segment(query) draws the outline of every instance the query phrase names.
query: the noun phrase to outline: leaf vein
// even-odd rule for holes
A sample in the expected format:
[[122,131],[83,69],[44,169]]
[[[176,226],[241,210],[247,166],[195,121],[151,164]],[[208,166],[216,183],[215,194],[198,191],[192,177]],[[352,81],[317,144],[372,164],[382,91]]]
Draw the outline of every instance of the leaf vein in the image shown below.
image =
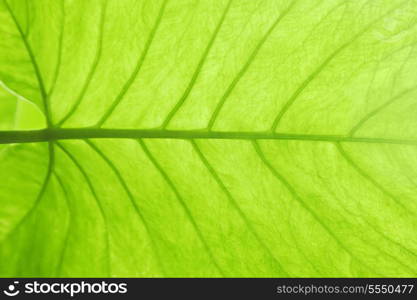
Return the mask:
[[49,107],[46,90],[40,70],[32,49],[17,19],[9,5],[7,1],[3,0],[5,6],[11,17],[21,37],[23,43],[25,47],[34,70],[36,79],[37,79],[40,91],[40,93],[44,108],[48,127],[51,127],[51,123],[50,116]]
[[370,269],[368,265],[351,252],[349,248],[344,245],[344,244],[330,228],[325,224],[308,204],[300,197],[296,191],[291,185],[272,165],[265,156],[262,150],[257,141],[253,141],[252,143],[257,154],[263,163],[275,178],[283,184],[293,197],[313,218],[333,239],[338,245],[342,249],[353,259],[357,260],[361,264],[369,269]]
[[96,47],[97,48],[94,59],[89,71],[86,79],[74,103],[69,110],[64,116],[57,124],[57,127],[61,127],[77,110],[81,104],[88,89],[91,83],[99,63],[101,58],[102,52],[102,48],[104,29],[105,20],[105,16],[107,9],[107,5],[108,1],[105,1],[101,9],[100,19],[99,24],[99,29]]
[[72,225],[72,216],[73,214],[69,200],[69,196],[62,180],[55,170],[54,172],[55,176],[60,187],[63,192],[69,215],[69,219],[67,231],[65,235],[65,239],[63,244],[62,251],[60,255],[59,262],[57,268],[57,276],[61,276],[64,263],[65,255],[68,247],[69,239],[70,234]]
[[286,102],[276,117],[271,127],[271,131],[275,132],[279,125],[279,124],[283,117],[294,103],[302,92],[306,89],[311,82],[318,77],[318,76],[329,64],[333,59],[345,49],[352,44],[365,33],[375,24],[384,18],[391,13],[395,11],[404,5],[408,0],[403,2],[396,6],[392,9],[367,25],[350,39],[337,48],[304,80]]
[[118,95],[113,101],[108,109],[96,124],[95,127],[101,127],[106,121],[110,116],[118,105],[123,100],[124,96],[137,77],[142,67],[142,66],[146,59],[148,53],[152,44],[157,31],[161,23],[166,6],[169,0],[164,0],[159,11],[157,18],[153,27],[146,42],[144,49],[138,61],[134,70]]
[[158,253],[157,246],[155,241],[152,237],[151,230],[149,225],[145,217],[140,210],[140,209],[135,201],[134,197],[131,191],[125,182],[120,172],[115,165],[105,153],[99,149],[100,148],[88,139],[84,141],[103,159],[104,162],[110,167],[117,178],[122,187],[125,191],[131,203],[134,208],[135,212],[144,226],[146,233],[150,242],[151,248],[153,249],[155,258],[157,263],[163,274],[165,274],[165,272],[162,261]]
[[207,129],[211,130],[216,120],[228,98],[231,94],[234,89],[245,74],[253,62],[254,62],[257,55],[269,37],[273,32],[282,19],[289,13],[295,4],[299,0],[294,0],[276,19],[261,39],[256,46],[250,55],[248,59],[232,81],[216,106],[212,115],[207,125]]
[[205,250],[212,262],[215,267],[219,272],[222,276],[226,276],[224,272],[217,262],[214,256],[199,227],[186,203],[183,199],[181,195],[176,187],[168,175],[157,161],[153,155],[148,148],[143,140],[139,139],[137,141],[145,154],[153,165],[156,168],[175,195],[179,203],[183,209],[186,215],[194,229]]
[[261,246],[265,251],[274,261],[279,268],[285,276],[289,276],[289,274],[275,256],[266,244],[261,238],[258,234],[237,202],[228,190],[223,182],[215,170],[211,165],[205,156],[202,151],[194,140],[190,140],[194,150],[203,164],[209,172],[212,177],[216,182],[223,192],[227,197],[229,201],[237,212],[240,217],[244,222],[246,226]]
[[107,272],[109,276],[111,274],[110,253],[110,246],[107,220],[105,212],[94,187],[88,175],[75,156],[68,151],[61,143],[57,142],[57,146],[61,149],[72,162],[76,167],[84,178],[92,194],[99,209],[99,211],[104,223],[104,227],[105,245],[107,258],[106,262]]
[[209,53],[223,24],[227,14],[231,6],[233,0],[229,0],[223,13],[207,46],[204,51],[195,71],[194,72],[190,81],[182,96],[181,97],[170,112],[168,114],[161,127],[163,129],[167,127],[172,119],[187,99],[193,88],[196,82],[205,63]]
[[55,154],[52,142],[49,142],[48,145],[48,168],[43,182],[40,190],[32,206],[27,212],[20,220],[5,236],[2,240],[2,242],[6,240],[14,234],[26,221],[34,212],[43,198],[49,184],[52,173],[55,166]]

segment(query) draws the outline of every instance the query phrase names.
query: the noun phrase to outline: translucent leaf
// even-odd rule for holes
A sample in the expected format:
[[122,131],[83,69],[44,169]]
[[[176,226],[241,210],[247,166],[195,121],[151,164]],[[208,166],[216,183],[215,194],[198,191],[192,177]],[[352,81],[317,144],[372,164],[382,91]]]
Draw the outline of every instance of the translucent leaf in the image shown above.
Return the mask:
[[[321,1],[295,0],[123,0],[37,0],[0,0],[0,78],[3,88],[0,97],[0,276],[53,276],[240,277],[414,277],[417,273],[417,84],[417,1],[325,0]],[[26,108],[22,115],[16,107],[21,104]]]

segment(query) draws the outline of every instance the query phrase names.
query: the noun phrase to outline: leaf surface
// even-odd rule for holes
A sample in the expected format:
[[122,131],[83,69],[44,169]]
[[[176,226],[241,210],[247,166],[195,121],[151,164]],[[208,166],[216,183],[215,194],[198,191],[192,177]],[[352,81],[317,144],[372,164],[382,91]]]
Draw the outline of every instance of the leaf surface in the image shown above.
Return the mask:
[[417,84],[417,2],[412,0],[351,1],[183,0],[131,0],[51,1],[0,0],[0,147],[0,276],[86,277],[117,276],[174,277],[401,277],[417,275]]

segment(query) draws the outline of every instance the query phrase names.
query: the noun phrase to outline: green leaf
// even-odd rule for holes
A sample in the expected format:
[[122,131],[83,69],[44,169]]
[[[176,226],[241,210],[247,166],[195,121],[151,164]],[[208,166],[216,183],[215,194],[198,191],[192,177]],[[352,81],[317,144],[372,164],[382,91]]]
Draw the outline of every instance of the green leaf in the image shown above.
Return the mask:
[[0,98],[0,276],[54,276],[239,277],[357,277],[416,276],[417,272],[417,49],[417,2],[412,0],[325,0],[321,1],[295,0],[147,0],[59,0],[0,0],[0,79],[2,83]]
[[15,94],[11,91],[0,87],[0,130],[9,130],[16,129],[14,130],[35,129],[41,129],[45,127],[45,120],[44,116],[37,106],[36,106],[31,102]]

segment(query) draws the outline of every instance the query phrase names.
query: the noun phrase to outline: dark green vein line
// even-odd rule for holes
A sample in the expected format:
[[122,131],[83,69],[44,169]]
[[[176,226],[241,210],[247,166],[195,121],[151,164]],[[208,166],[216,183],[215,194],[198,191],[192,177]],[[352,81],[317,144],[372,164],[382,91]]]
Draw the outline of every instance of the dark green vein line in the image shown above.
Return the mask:
[[282,19],[287,15],[298,0],[294,0],[276,19],[272,24],[253,50],[248,59],[232,81],[216,106],[207,126],[207,129],[211,130],[216,120],[228,98],[231,94],[234,89],[247,71],[253,62],[254,62],[257,55],[269,37],[273,32]]
[[98,37],[96,43],[96,51],[94,59],[89,71],[86,79],[74,103],[64,117],[58,122],[56,126],[60,127],[76,112],[80,105],[90,85],[99,63],[101,58],[102,52],[103,34],[104,30],[105,18],[107,7],[108,0],[106,0],[103,5],[101,9],[99,25],[98,32]]
[[39,192],[36,198],[31,207],[27,212],[20,220],[4,237],[1,242],[5,241],[15,233],[28,219],[35,211],[39,205],[45,193],[50,182],[50,180],[55,164],[55,155],[54,148],[51,141],[48,144],[48,158],[49,156],[48,164],[48,168],[46,174]]
[[153,239],[150,227],[146,219],[140,210],[140,209],[136,203],[133,195],[129,188],[125,182],[120,172],[114,164],[98,147],[98,146],[89,140],[84,140],[103,160],[110,167],[117,178],[122,187],[125,191],[134,209],[140,220],[144,226],[146,233],[150,242],[150,245],[153,251],[157,264],[163,275],[167,275],[166,274],[161,258],[158,253],[158,248],[154,239]]
[[155,158],[148,148],[143,140],[139,139],[138,142],[145,154],[151,162],[161,175],[173,192],[175,194],[176,198],[183,209],[190,222],[194,229],[206,252],[211,260],[214,266],[224,278],[225,274],[218,264],[199,227],[186,203],[183,199],[181,195],[176,187],[168,175],[160,165]]
[[[385,102],[371,111],[359,120],[352,128],[349,132],[348,136],[354,136],[357,131],[362,128],[365,123],[378,114],[387,107],[394,103],[405,95],[411,92],[417,88],[417,86],[412,88],[406,89],[394,96],[391,94],[389,99]],[[414,49],[417,41],[416,37],[413,42],[404,46],[399,48],[385,56],[382,60],[384,60],[390,57],[396,53],[407,47],[411,47],[406,59],[402,63],[399,69],[397,70],[391,85],[391,89],[394,90],[396,86],[398,76],[400,75],[410,58],[412,58]],[[376,75],[376,70],[373,77],[374,79]]]
[[349,135],[349,136],[353,136],[365,123],[378,114],[383,110],[397,101],[407,94],[417,90],[417,86],[414,87],[409,89],[405,90],[391,98],[372,111],[370,112],[366,115],[350,130]]
[[23,43],[25,47],[34,70],[36,78],[38,82],[40,93],[41,98],[43,103],[45,113],[45,117],[47,122],[48,127],[51,127],[51,122],[50,117],[49,106],[47,98],[47,94],[41,73],[33,52],[31,47],[21,27],[7,1],[3,0],[5,6],[9,13],[21,37]]
[[262,150],[257,141],[253,141],[252,143],[257,154],[263,163],[270,171],[275,178],[283,184],[293,197],[314,219],[333,239],[341,249],[342,249],[353,259],[357,260],[361,264],[366,267],[370,270],[372,270],[366,263],[362,261],[350,251],[331,229],[326,225],[309,205],[301,198],[296,191],[291,185],[272,165],[265,156]]
[[103,207],[96,192],[92,183],[88,175],[84,169],[75,157],[75,156],[70,153],[64,146],[57,142],[57,146],[62,150],[77,168],[84,178],[94,198],[99,209],[99,211],[104,223],[104,229],[106,253],[107,257],[106,263],[107,271],[108,275],[111,275],[110,251],[110,245],[108,228],[106,215]]
[[224,184],[219,176],[215,170],[211,165],[197,144],[194,140],[190,140],[194,150],[197,154],[199,158],[223,192],[227,197],[229,201],[245,224],[246,226],[267,254],[269,256],[273,259],[275,263],[279,268],[282,273],[286,276],[290,275],[285,269],[280,262],[276,259],[274,255],[267,245],[260,237],[255,229],[251,224],[247,217]]
[[51,128],[51,129],[27,131],[0,131],[0,144],[25,143],[42,142],[73,139],[77,140],[88,139],[99,139],[103,138],[108,139],[138,139],[142,138],[155,139],[214,139],[237,140],[266,140],[289,141],[318,142],[338,142],[359,143],[382,144],[404,145],[417,146],[417,140],[413,139],[380,138],[368,137],[352,137],[341,135],[287,134],[283,133],[263,132],[226,132],[190,130],[192,131],[168,130],[138,129],[99,129],[89,128],[57,129]]
[[63,182],[58,174],[54,170],[53,174],[54,174],[61,189],[64,195],[65,202],[68,210],[69,216],[68,225],[67,230],[65,235],[65,239],[63,243],[62,250],[57,267],[56,276],[61,276],[64,263],[65,256],[69,241],[70,231],[71,233],[72,221],[72,216],[73,214],[70,202],[69,200],[70,198],[68,193]]
[[[372,230],[377,234],[381,236],[393,244],[407,252],[413,256],[417,257],[417,255],[407,248],[383,233],[368,221],[366,217],[362,214],[357,214],[347,209],[341,204],[342,209],[348,214],[352,215],[354,217],[360,219]],[[404,263],[399,259],[395,256],[391,255],[391,253],[386,251],[381,248],[377,248],[379,246],[372,244],[370,246],[375,249],[379,249],[377,250],[382,253],[386,256],[395,261],[406,269],[412,272],[410,273],[413,274],[417,274],[417,271],[412,269],[411,267]],[[362,242],[369,243],[369,241],[361,238]],[[336,197],[334,193],[332,191],[331,194],[335,197]]]
[[193,88],[198,78],[205,63],[209,53],[223,24],[227,14],[232,4],[233,0],[229,0],[219,21],[209,42],[206,47],[194,73],[188,85],[183,94],[173,108],[168,114],[164,122],[162,123],[161,128],[166,128],[170,122],[177,112],[187,99]]
[[62,17],[59,36],[58,41],[58,48],[57,61],[54,72],[53,79],[51,85],[47,94],[47,98],[49,102],[55,89],[55,88],[60,71],[62,58],[62,46],[64,37],[65,25],[66,14],[65,7],[65,1],[63,1],[62,3],[61,1],[62,11]]
[[166,6],[169,0],[164,0],[161,6],[157,17],[154,25],[149,35],[141,55],[140,56],[135,68],[129,78],[124,85],[118,96],[114,99],[109,108],[95,125],[94,127],[101,127],[110,116],[122,100],[124,96],[128,90],[135,80],[141,69],[146,59],[148,53],[150,49],[158,28],[161,23]]
[[326,69],[330,62],[345,49],[353,43],[371,28],[375,24],[384,18],[391,13],[398,9],[405,4],[408,0],[398,5],[367,25],[350,39],[337,48],[304,80],[286,102],[282,108],[279,112],[272,124],[271,129],[272,132],[275,132],[278,127],[280,122],[285,114],[298,98],[303,91],[307,88],[312,81],[317,78],[322,71]]
[[378,189],[379,190],[386,196],[391,199],[401,207],[404,211],[409,212],[410,210],[405,207],[398,199],[380,184],[374,179],[366,173],[363,169],[358,166],[352,158],[348,155],[339,142],[336,142],[335,144],[338,150],[342,156],[351,167],[359,174]]
[[30,23],[30,15],[29,4],[29,0],[25,0],[25,5],[24,3],[25,9],[25,20],[26,24],[25,25],[25,29],[21,31],[23,31],[25,37],[27,37],[29,33]]

